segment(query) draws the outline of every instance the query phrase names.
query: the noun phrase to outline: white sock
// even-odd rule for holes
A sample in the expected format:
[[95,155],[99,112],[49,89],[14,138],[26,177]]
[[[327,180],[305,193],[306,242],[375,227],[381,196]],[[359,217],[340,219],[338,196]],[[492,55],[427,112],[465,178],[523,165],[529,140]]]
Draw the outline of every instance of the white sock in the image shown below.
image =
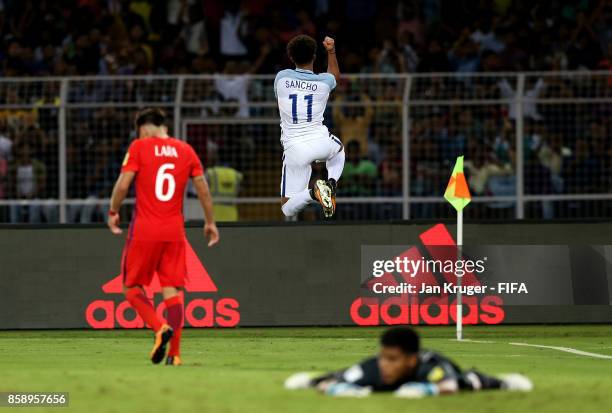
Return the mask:
[[339,180],[343,170],[345,162],[345,156],[344,149],[343,149],[326,161],[326,166],[328,173],[328,179],[333,179],[337,182]]
[[314,202],[310,195],[310,191],[311,190],[307,189],[291,197],[281,208],[285,216],[290,217],[295,215],[311,202]]

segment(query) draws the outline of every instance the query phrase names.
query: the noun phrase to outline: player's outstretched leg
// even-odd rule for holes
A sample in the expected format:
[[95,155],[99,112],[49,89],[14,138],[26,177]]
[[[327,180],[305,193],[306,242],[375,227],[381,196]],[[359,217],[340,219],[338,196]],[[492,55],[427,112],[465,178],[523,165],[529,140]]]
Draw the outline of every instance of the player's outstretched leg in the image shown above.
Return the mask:
[[311,189],[305,189],[305,190],[294,195],[288,198],[281,198],[281,209],[285,216],[289,217],[293,217],[297,214],[310,203],[316,200],[312,197],[312,193]]
[[527,392],[532,390],[534,386],[530,379],[523,375],[516,373],[502,375],[500,378],[503,384],[501,388],[508,391],[518,391]]
[[466,372],[463,378],[465,383],[466,387],[472,390],[483,390],[498,389],[510,391],[520,391],[527,392],[533,390],[533,384],[529,378],[520,374],[515,373],[502,375],[498,377],[487,375],[472,369]]
[[281,180],[281,210],[286,217],[292,217],[296,215],[309,204],[316,201],[312,195],[312,190],[308,186],[312,170],[310,163],[299,164],[287,163],[289,159],[285,159],[283,166],[283,170]]

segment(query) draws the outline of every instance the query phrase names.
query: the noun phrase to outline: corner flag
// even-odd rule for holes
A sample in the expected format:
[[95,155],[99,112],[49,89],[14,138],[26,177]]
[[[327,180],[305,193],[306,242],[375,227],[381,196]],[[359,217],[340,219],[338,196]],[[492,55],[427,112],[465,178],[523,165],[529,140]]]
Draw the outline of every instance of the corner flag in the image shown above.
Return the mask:
[[464,207],[468,205],[471,201],[471,197],[463,169],[463,162],[464,156],[458,156],[452,174],[443,197],[458,211],[462,211]]
[[[457,260],[462,260],[461,247],[463,244],[463,210],[471,201],[471,197],[463,169],[464,156],[458,156],[450,179],[444,195],[444,198],[457,210]],[[462,298],[461,289],[458,289],[456,301],[456,334],[457,340],[463,340],[463,321]],[[462,280],[462,276],[455,272],[457,287],[461,286]]]

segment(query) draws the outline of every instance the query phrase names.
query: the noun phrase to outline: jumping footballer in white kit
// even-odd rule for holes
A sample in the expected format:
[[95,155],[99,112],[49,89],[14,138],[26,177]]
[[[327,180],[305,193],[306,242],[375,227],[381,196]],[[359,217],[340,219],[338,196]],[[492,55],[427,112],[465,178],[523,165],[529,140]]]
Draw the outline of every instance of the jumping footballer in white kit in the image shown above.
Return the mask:
[[[340,140],[329,132],[323,124],[323,115],[330,92],[334,89],[339,78],[339,70],[335,52],[334,40],[328,37],[324,38],[323,45],[327,52],[328,62],[327,73],[314,74],[313,67],[316,51],[316,41],[309,36],[300,35],[293,38],[287,45],[287,53],[297,68],[283,70],[278,73],[275,80],[274,88],[278,103],[281,121],[281,141],[284,150],[281,183],[280,187],[282,211],[288,217],[294,216],[311,202],[320,202],[326,218],[332,217],[336,207],[336,187],[344,166],[345,158],[344,148]],[[311,189],[309,185],[312,169],[310,165],[314,162],[325,162],[328,173],[328,180],[317,180]]]

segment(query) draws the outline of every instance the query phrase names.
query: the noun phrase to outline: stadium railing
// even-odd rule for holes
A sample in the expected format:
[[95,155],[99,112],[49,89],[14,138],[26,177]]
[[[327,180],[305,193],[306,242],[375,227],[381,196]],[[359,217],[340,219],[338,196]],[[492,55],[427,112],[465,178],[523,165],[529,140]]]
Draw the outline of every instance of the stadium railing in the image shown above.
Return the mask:
[[[452,217],[452,211],[442,197],[455,157],[464,153],[474,204],[465,211],[467,219],[548,219],[612,217],[612,75],[608,72],[531,72],[527,73],[375,74],[344,75],[329,101],[325,124],[344,142],[349,160],[340,188],[338,219],[439,219]],[[133,116],[138,109],[152,106],[164,108],[171,118],[171,132],[190,142],[206,165],[220,220],[282,220],[278,197],[282,154],[277,105],[273,91],[274,75],[184,75],[178,76],[106,76],[63,78],[0,78],[0,93],[5,99],[0,105],[0,222],[28,223],[51,222],[87,223],[104,221],[110,193],[128,145],[134,137]],[[187,195],[186,218],[200,218],[191,194]],[[324,175],[324,165],[313,166],[313,179]],[[315,208],[305,211],[305,219],[314,219],[318,213]],[[130,215],[130,199],[123,216]]]

